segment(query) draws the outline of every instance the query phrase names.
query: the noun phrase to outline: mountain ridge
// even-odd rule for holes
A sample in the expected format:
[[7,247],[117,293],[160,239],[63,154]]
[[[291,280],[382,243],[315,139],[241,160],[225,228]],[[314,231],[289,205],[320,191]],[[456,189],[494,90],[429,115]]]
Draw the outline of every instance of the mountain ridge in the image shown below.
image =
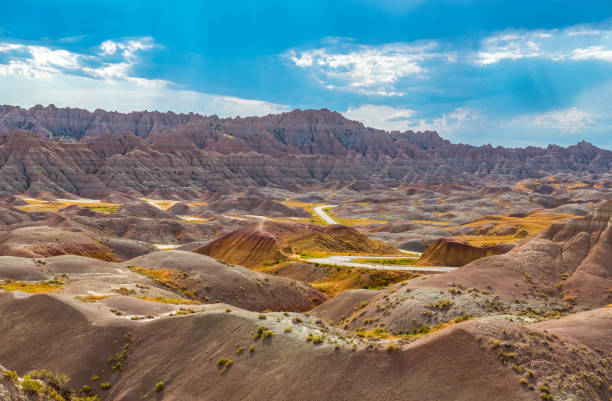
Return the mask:
[[268,116],[224,119],[214,116],[152,112],[123,113],[36,106],[30,109],[0,105],[0,195],[27,193],[35,195],[45,192],[60,194],[67,193],[98,198],[112,192],[135,192],[146,195],[156,191],[172,193],[189,198],[205,192],[229,191],[240,188],[270,185],[290,190],[321,185],[345,185],[364,181],[387,187],[418,184],[435,184],[453,182],[475,183],[486,181],[509,184],[520,179],[539,178],[555,173],[579,175],[587,179],[611,172],[612,152],[583,141],[565,148],[559,146],[515,148],[453,144],[433,131],[417,132],[389,132],[373,129],[328,110],[300,110]]

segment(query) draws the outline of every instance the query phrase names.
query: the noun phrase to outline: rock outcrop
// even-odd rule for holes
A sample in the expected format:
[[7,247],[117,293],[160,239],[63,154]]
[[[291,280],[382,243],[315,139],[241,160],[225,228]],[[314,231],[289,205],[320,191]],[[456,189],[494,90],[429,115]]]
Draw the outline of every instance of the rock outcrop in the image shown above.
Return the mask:
[[467,242],[458,238],[450,237],[444,237],[438,239],[431,244],[421,256],[419,260],[419,264],[436,266],[463,266],[475,260],[489,256],[504,254],[512,249],[515,244],[502,244],[485,247],[480,247],[471,245]]
[[[258,117],[221,119],[215,116],[150,112],[117,113],[98,110],[92,113],[84,110],[39,106],[29,109],[2,105],[0,112],[0,195],[26,193],[36,195],[47,192],[57,194],[69,193],[87,197],[103,198],[112,192],[165,193],[184,198],[197,194],[268,185],[289,189],[320,185],[345,184],[361,187],[369,182],[393,186],[416,183],[472,182],[476,180],[514,181],[532,177],[543,177],[552,172],[563,172],[586,175],[609,173],[612,160],[612,153],[585,142],[566,148],[559,147],[512,149],[499,147],[453,144],[432,132],[386,132],[369,128],[329,110],[308,110]],[[539,196],[543,199],[547,196],[545,187]]]

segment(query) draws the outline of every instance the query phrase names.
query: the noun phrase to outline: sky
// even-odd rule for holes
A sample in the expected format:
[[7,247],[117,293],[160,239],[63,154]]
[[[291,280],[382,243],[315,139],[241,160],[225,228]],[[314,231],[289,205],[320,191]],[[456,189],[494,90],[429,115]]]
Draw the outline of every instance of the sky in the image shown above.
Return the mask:
[[612,1],[429,0],[283,0],[163,1],[5,0],[0,15],[0,103],[30,107],[37,104],[122,111],[157,110],[225,116],[265,115],[298,109],[330,109],[375,128],[387,130],[434,130],[453,142],[500,145],[509,147],[568,145],[584,140],[612,150]]

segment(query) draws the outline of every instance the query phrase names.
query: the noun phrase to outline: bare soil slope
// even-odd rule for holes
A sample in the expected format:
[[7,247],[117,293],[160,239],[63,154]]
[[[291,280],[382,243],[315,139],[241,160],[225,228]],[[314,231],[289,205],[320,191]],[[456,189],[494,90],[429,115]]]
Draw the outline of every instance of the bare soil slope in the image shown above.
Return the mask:
[[[99,311],[89,304],[77,304],[57,296],[44,295],[22,296],[0,292],[0,331],[7,334],[0,344],[0,360],[6,366],[19,372],[45,368],[70,375],[73,389],[88,385],[105,400],[139,399],[178,400],[224,399],[229,400],[371,400],[383,398],[390,400],[448,400],[451,393],[454,400],[535,400],[546,394],[559,395],[564,391],[590,399],[605,400],[611,395],[607,385],[598,387],[595,381],[604,374],[610,374],[610,365],[602,366],[606,356],[575,340],[559,334],[549,334],[537,328],[495,320],[479,320],[458,324],[406,345],[398,345],[388,350],[384,345],[347,337],[342,332],[303,316],[268,313],[263,320],[258,314],[239,310],[225,311],[222,305],[184,316],[166,317],[150,321],[133,321]],[[309,334],[322,337],[322,343],[305,341]],[[561,365],[565,366],[563,383],[556,377]],[[161,381],[165,384],[163,391],[155,393],[155,384]],[[511,368],[516,360],[523,368],[522,373]],[[99,383],[111,383],[111,388],[104,393]],[[519,382],[524,375],[526,384]],[[257,338],[258,326],[262,335]],[[601,374],[594,370],[599,365]]]
[[309,310],[325,301],[326,297],[323,293],[303,283],[262,273],[255,272],[246,268],[222,263],[208,256],[198,254],[191,252],[174,250],[155,252],[128,261],[123,264],[131,267],[135,270],[150,276],[161,282],[179,288],[182,292],[190,294],[196,299],[208,302],[225,302],[245,309],[259,311],[269,310],[280,311],[304,311]]
[[195,252],[208,255],[230,263],[234,263],[249,267],[261,266],[265,263],[276,262],[287,259],[291,255],[299,254],[305,251],[333,252],[375,254],[392,254],[397,253],[396,249],[382,242],[370,239],[355,229],[339,225],[319,226],[314,224],[261,221],[232,232],[196,250]]
[[458,238],[450,237],[446,237],[438,239],[432,243],[420,257],[418,264],[436,266],[463,266],[473,261],[484,257],[506,253],[515,245],[509,244],[479,247],[471,245],[465,241]]
[[41,227],[28,227],[14,230],[7,233],[0,237],[0,255],[29,257],[33,258],[53,256],[69,254],[85,256],[108,261],[119,260],[109,248],[98,242],[80,233],[71,232],[43,226]]

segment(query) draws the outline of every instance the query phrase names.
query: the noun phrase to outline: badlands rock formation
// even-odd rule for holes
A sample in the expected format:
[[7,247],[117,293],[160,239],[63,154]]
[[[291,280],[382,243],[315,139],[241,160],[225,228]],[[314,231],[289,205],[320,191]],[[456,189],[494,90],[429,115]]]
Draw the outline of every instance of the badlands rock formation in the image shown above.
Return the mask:
[[[188,198],[197,194],[264,185],[295,189],[305,186],[348,184],[365,181],[390,186],[412,183],[472,182],[476,180],[506,181],[534,177],[543,177],[552,172],[566,172],[588,176],[608,172],[612,161],[612,152],[597,148],[585,142],[566,148],[551,145],[546,148],[505,149],[500,147],[457,145],[441,138],[434,132],[385,132],[368,128],[328,110],[305,110],[261,117],[222,119],[215,116],[185,115],[171,113],[143,112],[124,114],[99,110],[92,113],[84,110],[37,106],[29,110],[4,105],[0,110],[0,194],[40,194],[46,192],[100,198],[112,192],[156,193]],[[542,202],[549,195],[541,193]],[[51,142],[47,138],[59,139]]]

